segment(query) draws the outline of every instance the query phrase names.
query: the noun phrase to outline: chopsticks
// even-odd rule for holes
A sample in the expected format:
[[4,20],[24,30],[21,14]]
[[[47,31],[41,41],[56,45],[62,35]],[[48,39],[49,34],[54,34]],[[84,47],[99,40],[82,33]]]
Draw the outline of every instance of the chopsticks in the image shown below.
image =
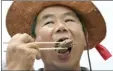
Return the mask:
[[[45,50],[65,50],[69,48],[56,47],[58,48],[53,47],[55,48],[52,47],[50,48],[39,48],[40,51]],[[52,44],[61,43],[63,42],[35,42],[33,43],[40,44]],[[8,44],[8,42],[4,42],[3,44]],[[6,52],[5,50],[4,52]]]
[[55,48],[40,48],[38,49],[42,51],[43,50],[64,50],[69,48],[60,48],[62,47],[58,48],[59,47]]
[[[63,43],[61,42],[35,42],[33,43],[40,44],[52,44],[59,43]],[[8,44],[10,42],[5,42],[2,44]]]
[[[63,48],[59,47],[61,48],[39,48],[40,51],[49,50],[65,50],[69,48]],[[7,50],[3,51],[6,52],[6,51]]]

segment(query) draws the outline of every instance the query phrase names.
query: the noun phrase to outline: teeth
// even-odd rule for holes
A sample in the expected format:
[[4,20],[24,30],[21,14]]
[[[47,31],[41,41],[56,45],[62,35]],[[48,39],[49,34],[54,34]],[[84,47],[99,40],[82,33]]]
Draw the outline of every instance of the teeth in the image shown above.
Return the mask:
[[61,42],[69,38],[62,38],[60,39],[56,42]]

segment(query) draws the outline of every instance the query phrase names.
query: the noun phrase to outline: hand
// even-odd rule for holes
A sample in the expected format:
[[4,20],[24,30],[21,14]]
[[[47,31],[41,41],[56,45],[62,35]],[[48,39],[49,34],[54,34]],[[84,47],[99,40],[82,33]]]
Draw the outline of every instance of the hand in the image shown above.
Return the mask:
[[34,39],[30,36],[28,34],[24,33],[25,34],[18,34],[14,35],[8,44],[8,46],[6,56],[7,66],[8,70],[30,70],[34,67],[33,66],[35,59],[40,59],[40,56],[39,47],[35,42],[34,44]]

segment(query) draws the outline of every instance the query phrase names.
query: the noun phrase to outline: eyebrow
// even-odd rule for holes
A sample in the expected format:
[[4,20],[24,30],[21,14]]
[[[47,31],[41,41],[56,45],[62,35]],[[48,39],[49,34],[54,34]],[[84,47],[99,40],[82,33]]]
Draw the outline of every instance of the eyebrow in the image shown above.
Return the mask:
[[76,14],[72,12],[66,12],[68,13],[64,13],[63,16],[69,16],[76,17]]
[[[63,14],[64,18],[66,16],[68,16],[76,17],[76,14],[72,12],[67,12]],[[52,14],[49,14],[42,16],[41,20],[45,20],[45,19],[54,17],[54,15]]]
[[43,21],[44,20],[50,17],[52,18],[54,15],[52,14],[49,14],[42,16]]

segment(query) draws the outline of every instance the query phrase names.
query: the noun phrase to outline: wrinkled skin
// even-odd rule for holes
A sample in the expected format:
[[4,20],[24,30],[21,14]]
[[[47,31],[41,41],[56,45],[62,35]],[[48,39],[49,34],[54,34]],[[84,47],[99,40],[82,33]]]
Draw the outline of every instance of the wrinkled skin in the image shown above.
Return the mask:
[[[49,42],[47,41],[51,42],[55,41],[58,37],[64,36],[65,38],[65,36],[71,38],[69,39],[73,39],[73,41],[77,43],[75,47],[74,45],[71,51],[70,56],[69,58],[59,58],[56,52],[54,51],[41,51],[41,57],[44,63],[44,66],[45,70],[58,70],[56,69],[63,70],[73,70],[71,69],[79,70],[80,66],[79,67],[79,62],[83,51],[86,44],[85,41],[84,33],[83,32],[82,25],[75,13],[70,9],[65,7],[57,6],[52,6],[54,7],[49,7],[45,9],[42,11],[41,12],[37,17],[37,25],[35,30],[36,36],[37,34],[36,41],[41,41],[41,42],[45,41]],[[42,47],[48,47],[46,46],[48,45],[42,45]],[[48,46],[49,47],[50,47],[52,46]]]
[[[7,69],[10,70],[33,70],[33,66],[35,58],[36,59],[42,59],[44,63],[44,70],[60,70],[58,71],[67,70],[80,70],[80,59],[83,52],[85,45],[86,47],[85,39],[82,27],[82,25],[75,13],[70,9],[66,7],[58,6],[50,6],[52,7],[48,7],[41,11],[37,17],[37,24],[35,29],[36,37],[37,38],[33,38],[29,35],[25,33],[23,34],[17,33],[19,34],[14,35],[11,39],[8,44],[6,60],[7,60]],[[72,47],[71,51],[69,55],[65,57],[59,56],[59,52],[58,54],[55,50],[51,51],[40,51],[39,48],[44,48],[49,47],[51,48],[55,46],[54,44],[48,45],[46,44],[40,45],[34,42],[55,42],[60,37],[67,37],[72,40],[73,40],[74,43],[76,43],[76,45]]]

